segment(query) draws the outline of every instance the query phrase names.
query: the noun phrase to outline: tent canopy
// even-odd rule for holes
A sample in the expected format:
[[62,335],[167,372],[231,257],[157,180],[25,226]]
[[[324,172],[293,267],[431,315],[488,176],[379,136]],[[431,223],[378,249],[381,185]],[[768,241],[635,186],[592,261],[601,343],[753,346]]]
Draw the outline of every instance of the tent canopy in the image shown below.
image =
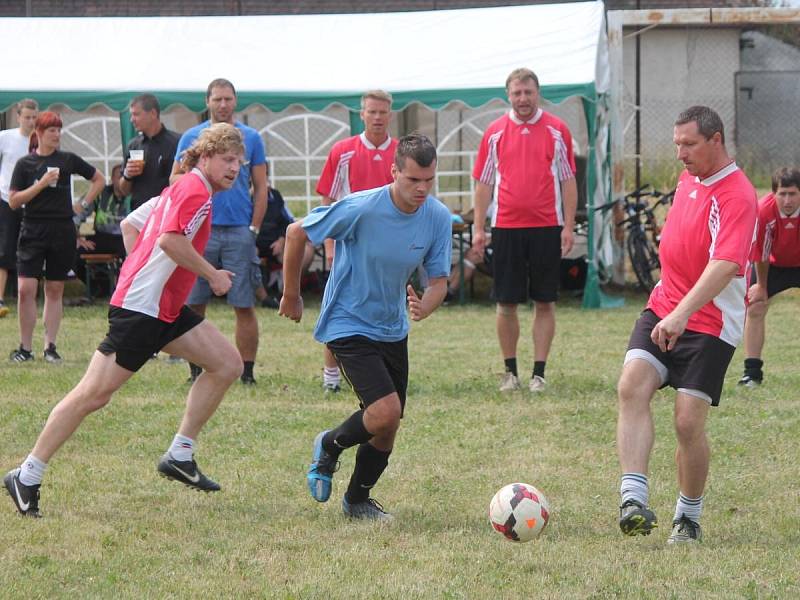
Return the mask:
[[97,103],[122,111],[132,96],[142,92],[156,92],[163,106],[179,103],[196,112],[203,110],[206,84],[215,77],[224,77],[234,82],[239,93],[239,109],[258,103],[276,112],[296,103],[317,111],[335,102],[357,110],[363,89],[384,88],[396,96],[396,109],[416,100],[437,109],[456,99],[474,107],[504,95],[505,78],[515,67],[528,66],[538,73],[544,97],[556,103],[574,94],[590,98],[608,89],[603,3],[595,1],[563,4],[399,13],[229,17],[57,18],[0,18],[0,37],[8,48],[24,49],[17,60],[7,61],[0,84],[0,109],[6,109],[22,97],[35,97],[43,106],[60,102],[79,112]]

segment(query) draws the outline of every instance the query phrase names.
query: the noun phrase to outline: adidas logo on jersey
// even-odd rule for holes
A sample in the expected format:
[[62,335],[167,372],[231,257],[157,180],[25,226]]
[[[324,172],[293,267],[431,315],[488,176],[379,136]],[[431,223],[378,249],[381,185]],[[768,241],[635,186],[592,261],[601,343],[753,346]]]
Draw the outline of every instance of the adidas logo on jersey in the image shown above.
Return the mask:
[[382,161],[381,155],[377,154],[373,157],[373,161]]
[[795,228],[795,225],[790,221],[785,225],[785,229],[791,229]]
[[689,195],[689,198],[696,199],[697,197],[697,190],[693,190]]
[[521,135],[525,135],[530,133],[529,129],[526,127],[521,130]]

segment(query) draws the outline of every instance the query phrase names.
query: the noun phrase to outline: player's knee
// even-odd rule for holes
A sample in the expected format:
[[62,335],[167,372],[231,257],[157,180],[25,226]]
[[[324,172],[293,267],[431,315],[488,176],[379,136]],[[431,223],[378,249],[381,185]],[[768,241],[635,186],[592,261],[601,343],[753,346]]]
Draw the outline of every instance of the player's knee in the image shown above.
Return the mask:
[[674,422],[677,440],[682,443],[691,443],[704,435],[704,426],[695,416],[688,412],[682,412],[680,411],[675,414]]
[[516,314],[517,310],[517,306],[514,304],[499,304],[499,302],[496,306],[496,314],[499,316],[512,316]]
[[392,395],[377,402],[373,405],[370,417],[370,423],[372,431],[375,435],[390,435],[397,431],[399,427],[402,411],[399,399],[396,395]]
[[242,375],[244,367],[243,362],[238,352],[237,351],[226,356],[224,361],[222,361],[218,370],[217,371],[220,377],[224,378],[227,381],[233,382]]

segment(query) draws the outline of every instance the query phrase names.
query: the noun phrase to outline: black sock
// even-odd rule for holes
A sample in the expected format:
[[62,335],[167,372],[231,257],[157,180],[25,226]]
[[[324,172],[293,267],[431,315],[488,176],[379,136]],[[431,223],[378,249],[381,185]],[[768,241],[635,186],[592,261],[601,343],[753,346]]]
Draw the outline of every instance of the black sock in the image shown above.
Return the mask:
[[242,377],[248,377],[253,378],[254,361],[243,361],[244,368],[243,370]]
[[514,376],[518,376],[516,356],[511,358],[504,359],[505,367],[506,372],[511,372]]
[[382,451],[377,449],[369,443],[364,443],[359,446],[356,457],[355,467],[346,492],[346,498],[349,503],[357,503],[366,501],[369,497],[371,488],[375,485],[387,466],[391,451]]
[[191,377],[195,380],[202,372],[202,368],[198,365],[190,362],[189,364]]
[[745,374],[753,378],[758,379],[762,379],[763,377],[762,366],[763,368],[763,362],[761,359],[753,358],[746,358],[744,362]]
[[533,368],[532,376],[538,376],[544,379],[544,376],[546,361],[535,361]]
[[365,427],[363,421],[364,410],[359,410],[354,413],[336,428],[328,432],[323,438],[322,445],[326,452],[334,457],[338,457],[343,450],[369,441],[373,436]]

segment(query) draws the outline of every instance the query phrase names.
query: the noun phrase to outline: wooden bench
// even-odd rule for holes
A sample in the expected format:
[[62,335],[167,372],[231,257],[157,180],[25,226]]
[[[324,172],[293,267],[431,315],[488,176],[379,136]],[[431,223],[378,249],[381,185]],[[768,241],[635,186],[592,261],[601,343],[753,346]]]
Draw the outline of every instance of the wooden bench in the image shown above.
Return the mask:
[[96,253],[94,254],[83,254],[81,258],[83,259],[86,265],[86,294],[88,298],[92,299],[91,283],[93,275],[95,278],[99,273],[103,273],[109,278],[109,293],[112,294],[116,286],[121,261],[120,257],[115,254],[109,253]]

